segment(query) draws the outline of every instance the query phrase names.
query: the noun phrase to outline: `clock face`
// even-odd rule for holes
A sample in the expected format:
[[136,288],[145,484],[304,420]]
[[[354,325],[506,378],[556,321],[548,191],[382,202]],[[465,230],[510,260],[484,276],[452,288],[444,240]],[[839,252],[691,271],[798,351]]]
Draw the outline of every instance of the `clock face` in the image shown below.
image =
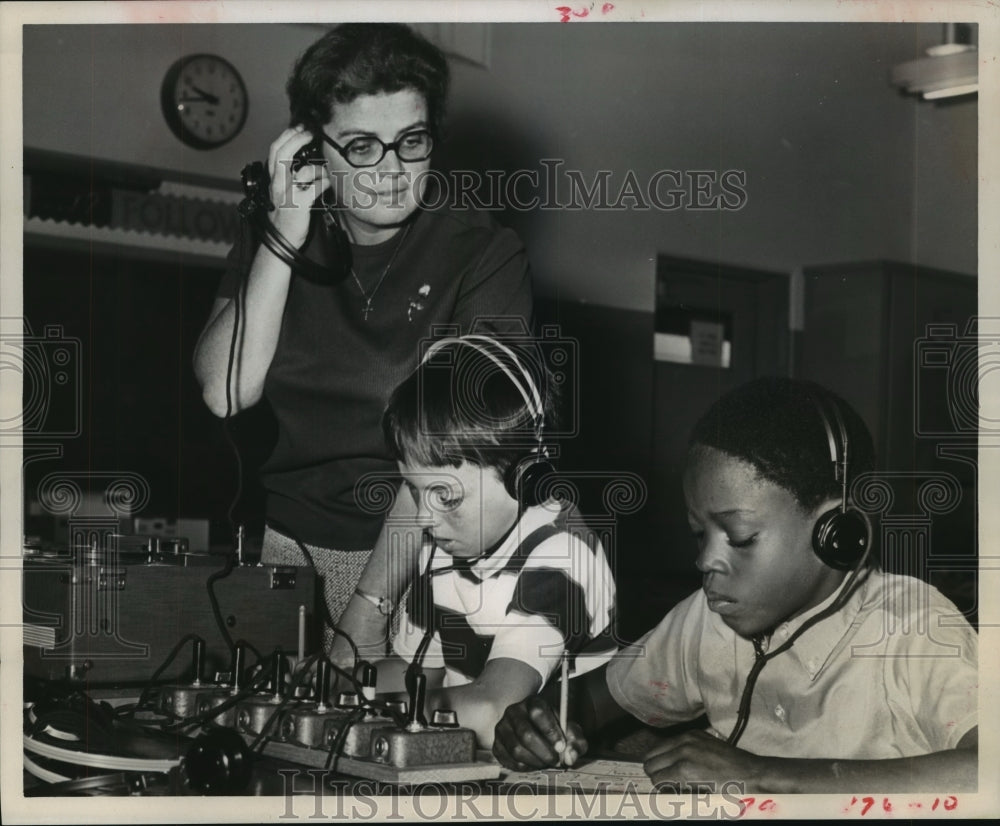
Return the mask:
[[161,102],[167,123],[176,136],[190,146],[201,149],[211,149],[225,144],[240,132],[247,118],[248,100],[246,88],[238,72],[230,63],[218,56],[207,54],[199,54],[181,58],[167,71],[161,92]]

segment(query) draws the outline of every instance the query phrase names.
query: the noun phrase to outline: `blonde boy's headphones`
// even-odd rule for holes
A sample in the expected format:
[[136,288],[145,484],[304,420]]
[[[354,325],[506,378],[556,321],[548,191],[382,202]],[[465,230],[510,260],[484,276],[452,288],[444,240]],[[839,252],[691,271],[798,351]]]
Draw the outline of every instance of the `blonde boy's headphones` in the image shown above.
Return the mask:
[[[420,363],[425,364],[439,349],[454,344],[470,346],[489,359],[506,375],[522,397],[526,408],[532,417],[535,443],[527,455],[511,464],[504,474],[504,485],[510,496],[525,506],[535,506],[542,501],[542,479],[555,472],[543,440],[545,417],[543,398],[532,376],[511,348],[494,338],[480,334],[471,334],[459,337],[445,337],[431,344]],[[516,369],[518,376],[499,354],[506,357]]]
[[813,531],[812,543],[814,551],[823,563],[837,570],[852,570],[861,562],[868,550],[871,540],[870,524],[862,513],[848,504],[849,471],[847,430],[836,401],[832,399],[827,401],[836,427],[836,433],[823,402],[819,397],[814,397],[828,440],[835,480],[841,485],[841,505],[824,513],[817,521]]

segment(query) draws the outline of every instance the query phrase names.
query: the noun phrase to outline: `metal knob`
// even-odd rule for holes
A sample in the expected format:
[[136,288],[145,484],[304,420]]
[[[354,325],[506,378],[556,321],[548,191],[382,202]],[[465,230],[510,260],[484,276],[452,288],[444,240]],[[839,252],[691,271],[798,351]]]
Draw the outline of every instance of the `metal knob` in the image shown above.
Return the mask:
[[353,692],[341,692],[338,696],[337,703],[337,707],[348,709],[360,707],[361,704],[357,694]]
[[431,725],[441,727],[445,727],[454,728],[459,726],[458,721],[457,714],[454,710],[448,709],[437,709],[432,713]]

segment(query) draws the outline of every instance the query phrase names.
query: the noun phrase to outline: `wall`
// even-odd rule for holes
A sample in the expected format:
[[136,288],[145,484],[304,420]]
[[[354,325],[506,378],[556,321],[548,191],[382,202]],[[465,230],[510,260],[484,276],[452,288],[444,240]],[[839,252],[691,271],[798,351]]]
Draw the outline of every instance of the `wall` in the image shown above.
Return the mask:
[[910,253],[902,259],[927,266],[967,273],[977,273],[978,228],[976,191],[977,185],[977,156],[978,108],[968,99],[934,105],[918,105],[913,130],[913,201],[914,209]]
[[[288,106],[283,87],[294,58],[326,30],[321,26],[301,24],[273,25],[104,25],[84,26],[36,25],[24,27],[23,94],[24,146],[172,171],[175,175],[238,187],[240,170],[249,160],[265,156],[270,141],[287,125]],[[160,84],[171,63],[182,56],[201,52],[217,53],[237,66],[247,85],[250,98],[247,123],[242,133],[225,147],[202,152],[185,147],[168,131],[160,109]]]
[[787,271],[805,264],[884,257],[930,264],[975,274],[975,230],[975,98],[939,107],[900,94],[887,81],[890,66],[922,54],[925,46],[940,39],[939,26],[718,24],[622,25],[586,27],[494,26],[492,71],[464,89],[470,110],[491,123],[490,130],[521,143],[520,152],[510,146],[502,156],[537,165],[537,158],[559,158],[592,176],[598,169],[613,168],[618,179],[630,168],[644,182],[658,170],[746,170],[748,201],[741,211],[540,211],[521,221],[533,258],[546,286],[564,296],[635,309],[650,309],[653,255],[660,252]]
[[[826,262],[887,258],[976,273],[976,98],[938,106],[900,94],[887,81],[891,65],[916,57],[941,37],[939,25],[833,24],[683,24],[493,24],[490,68],[455,61],[450,140],[438,157],[447,167],[543,170],[541,159],[557,160],[590,183],[599,170],[608,170],[612,201],[631,170],[643,187],[658,170],[745,170],[747,202],[740,210],[507,210],[503,219],[520,230],[528,246],[540,287],[548,295],[635,310],[652,310],[653,261],[660,252],[783,271]],[[172,170],[175,176],[212,179],[235,187],[241,165],[262,153],[286,121],[283,83],[293,58],[323,30],[317,25],[27,26],[24,35],[24,124],[25,146]],[[217,51],[242,70],[252,95],[249,119],[243,134],[224,148],[204,153],[185,148],[168,133],[159,110],[159,83],[168,66],[181,54]]]

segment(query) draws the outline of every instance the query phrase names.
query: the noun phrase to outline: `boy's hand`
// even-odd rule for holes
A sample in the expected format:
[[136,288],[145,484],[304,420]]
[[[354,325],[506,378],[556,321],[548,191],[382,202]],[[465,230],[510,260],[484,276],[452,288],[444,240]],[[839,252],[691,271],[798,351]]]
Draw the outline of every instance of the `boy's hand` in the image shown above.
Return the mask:
[[654,784],[662,782],[737,781],[745,783],[747,791],[753,790],[762,780],[766,760],[751,753],[737,748],[703,731],[688,731],[676,736],[668,738],[646,755],[643,768]]
[[496,727],[493,754],[502,765],[515,771],[526,771],[557,766],[562,763],[561,755],[565,755],[565,765],[572,766],[587,751],[588,745],[579,726],[573,722],[568,724],[566,733],[562,732],[557,716],[547,702],[539,696],[535,695],[508,707]]

